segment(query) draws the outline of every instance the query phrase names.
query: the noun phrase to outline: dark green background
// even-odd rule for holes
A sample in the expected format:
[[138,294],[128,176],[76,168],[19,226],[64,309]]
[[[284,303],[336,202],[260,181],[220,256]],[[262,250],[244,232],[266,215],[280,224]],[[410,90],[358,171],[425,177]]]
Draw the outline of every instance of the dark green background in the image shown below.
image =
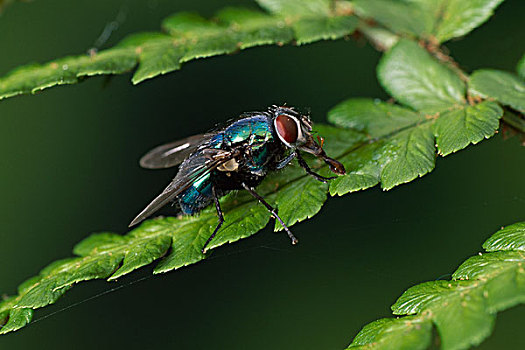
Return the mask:
[[[419,282],[448,277],[461,262],[480,251],[482,242],[501,226],[525,219],[524,149],[516,138],[504,141],[498,136],[438,161],[434,173],[385,193],[378,188],[328,200],[319,216],[293,227],[301,245],[292,247],[284,233],[274,234],[269,227],[251,238],[217,250],[208,261],[164,275],[150,277],[151,266],[113,283],[101,281],[81,283],[52,306],[35,312],[35,322],[19,332],[0,337],[0,349],[106,349],[111,347],[133,349],[343,349],[366,322],[390,315],[389,307],[405,289]],[[347,97],[387,97],[374,76],[380,54],[365,43],[341,40],[298,47],[261,47],[234,55],[190,62],[180,71],[132,87],[129,74],[110,79],[94,78],[77,85],[54,88],[34,96],[17,97],[0,102],[0,260],[0,293],[14,294],[18,284],[55,259],[70,256],[73,245],[91,232],[109,230],[124,233],[130,220],[172,178],[174,171],[149,171],[138,168],[138,156],[156,144],[200,132],[243,111],[260,109],[275,102],[311,108],[314,121],[324,121],[327,110]],[[14,4],[0,18],[0,75],[21,64],[46,61],[61,56],[87,52],[106,24],[124,7],[128,18],[105,46],[109,48],[130,32],[159,29],[161,19],[178,10],[194,10],[209,16],[225,5],[246,1],[169,1],[39,0],[29,4]],[[493,19],[463,39],[446,45],[467,71],[487,66],[512,71],[525,49],[523,18],[525,1],[505,1]],[[494,334],[480,349],[524,349],[523,329],[525,310],[523,306],[499,314]],[[123,285],[122,289],[88,300],[95,295]]]

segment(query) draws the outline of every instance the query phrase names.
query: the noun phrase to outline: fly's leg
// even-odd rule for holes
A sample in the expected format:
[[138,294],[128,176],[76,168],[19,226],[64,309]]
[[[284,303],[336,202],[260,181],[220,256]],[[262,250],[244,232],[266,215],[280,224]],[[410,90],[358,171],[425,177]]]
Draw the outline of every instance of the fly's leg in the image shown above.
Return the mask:
[[294,236],[287,226],[279,216],[276,211],[270,204],[265,201],[263,197],[262,197],[251,188],[244,183],[242,183],[243,188],[246,190],[255,198],[262,204],[266,207],[269,212],[278,220],[286,232],[294,245],[298,243],[298,239]]
[[277,164],[276,169],[279,170],[283,168],[291,162],[296,156],[296,154],[294,153],[292,153],[283,160]]
[[299,164],[307,173],[315,178],[320,181],[326,183],[327,181],[335,179],[337,177],[325,177],[318,174],[313,171],[302,157],[298,151],[297,152],[296,150],[295,155],[297,158]]
[[224,222],[224,219],[221,207],[220,206],[219,199],[216,192],[215,188],[216,187],[212,185],[212,191],[214,202],[216,207],[217,215],[218,215],[219,221],[216,227],[211,235],[207,240],[204,245],[202,249],[202,253],[206,253],[206,248],[215,236],[218,231]]

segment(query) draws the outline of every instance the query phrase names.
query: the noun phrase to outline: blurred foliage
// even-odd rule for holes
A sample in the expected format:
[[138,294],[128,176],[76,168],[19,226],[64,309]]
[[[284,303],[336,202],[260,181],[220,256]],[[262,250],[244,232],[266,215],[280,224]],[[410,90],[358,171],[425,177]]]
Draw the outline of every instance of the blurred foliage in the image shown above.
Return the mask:
[[354,3],[357,14],[363,17],[367,17],[377,21],[396,33],[406,36],[411,36],[428,40],[439,43],[467,34],[472,30],[482,24],[492,15],[494,9],[504,0],[476,0],[472,1],[454,0],[418,0],[414,1],[406,0],[355,0]]

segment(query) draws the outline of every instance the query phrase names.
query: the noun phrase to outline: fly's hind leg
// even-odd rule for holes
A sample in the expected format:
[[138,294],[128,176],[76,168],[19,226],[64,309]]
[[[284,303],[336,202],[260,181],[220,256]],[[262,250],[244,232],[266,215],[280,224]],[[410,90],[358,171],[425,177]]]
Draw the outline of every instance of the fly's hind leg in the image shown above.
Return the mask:
[[246,190],[255,198],[262,204],[266,207],[269,212],[278,220],[286,232],[294,245],[298,243],[298,239],[294,236],[287,226],[279,216],[274,208],[268,203],[264,200],[264,198],[254,191],[254,189],[248,186],[244,183],[242,183],[243,188]]
[[221,207],[220,206],[219,199],[216,192],[215,186],[212,185],[212,190],[213,198],[215,205],[219,221],[216,227],[211,235],[207,240],[204,245],[202,249],[202,253],[206,253],[206,248],[215,236],[218,231],[224,222],[224,219]]
[[326,183],[327,181],[335,179],[337,177],[325,177],[313,171],[302,157],[299,152],[296,151],[295,154],[297,158],[299,164],[307,173],[315,178],[320,181]]

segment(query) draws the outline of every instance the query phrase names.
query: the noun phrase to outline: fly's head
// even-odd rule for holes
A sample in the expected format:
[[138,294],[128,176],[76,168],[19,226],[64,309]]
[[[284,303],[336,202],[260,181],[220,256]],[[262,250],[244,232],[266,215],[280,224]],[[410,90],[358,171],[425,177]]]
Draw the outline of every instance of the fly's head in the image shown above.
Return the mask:
[[335,159],[328,157],[322,147],[324,139],[318,137],[319,144],[312,135],[312,123],[309,116],[300,114],[291,107],[285,107],[271,106],[268,111],[273,114],[273,121],[274,127],[279,138],[282,143],[293,150],[300,150],[312,154],[317,157],[322,159],[329,167],[331,171],[337,174],[344,175],[346,170],[343,165]]

